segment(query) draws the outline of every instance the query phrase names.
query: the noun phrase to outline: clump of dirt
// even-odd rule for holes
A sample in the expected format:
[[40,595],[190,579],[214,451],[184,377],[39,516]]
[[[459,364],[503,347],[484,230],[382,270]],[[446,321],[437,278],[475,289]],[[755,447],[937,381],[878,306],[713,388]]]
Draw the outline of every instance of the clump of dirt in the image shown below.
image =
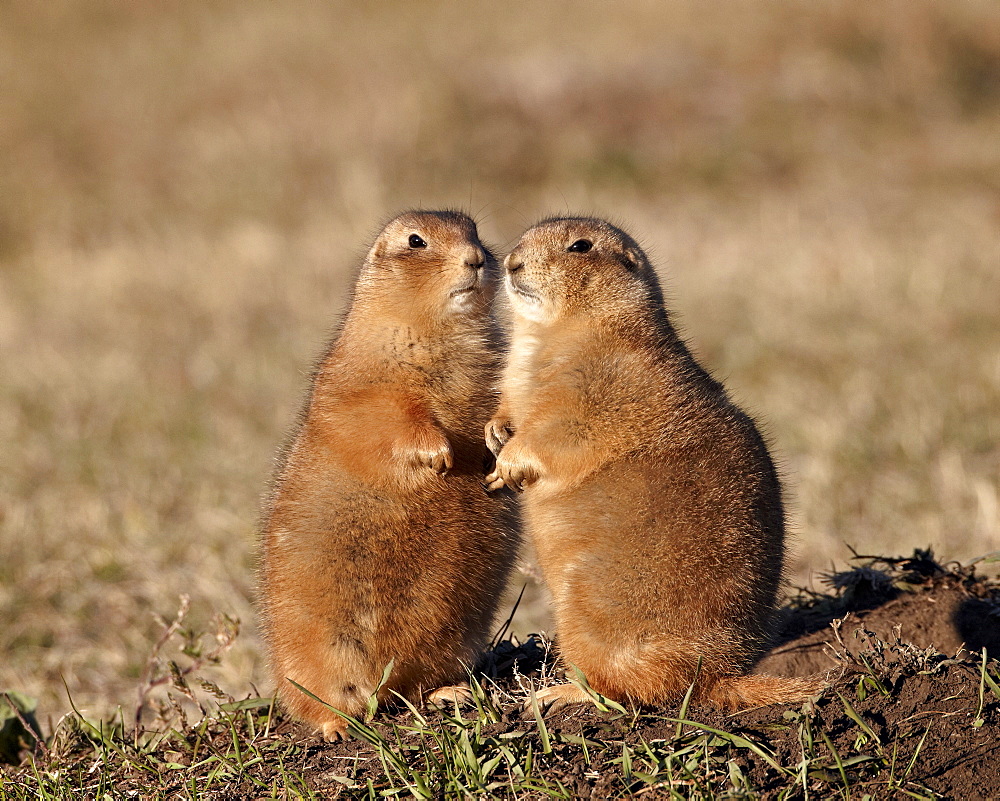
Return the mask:
[[1000,658],[1000,585],[976,574],[975,569],[955,564],[944,566],[935,561],[930,551],[918,550],[909,558],[855,557],[861,563],[852,569],[824,577],[832,592],[819,594],[803,590],[781,610],[778,643],[759,663],[757,671],[798,677],[828,670],[836,664],[830,646],[836,639],[830,622],[845,618],[841,631],[843,645],[854,654],[867,646],[865,638],[854,635],[863,628],[884,640],[900,639],[917,647],[954,655],[961,647],[971,654],[980,654],[985,647],[990,658]]

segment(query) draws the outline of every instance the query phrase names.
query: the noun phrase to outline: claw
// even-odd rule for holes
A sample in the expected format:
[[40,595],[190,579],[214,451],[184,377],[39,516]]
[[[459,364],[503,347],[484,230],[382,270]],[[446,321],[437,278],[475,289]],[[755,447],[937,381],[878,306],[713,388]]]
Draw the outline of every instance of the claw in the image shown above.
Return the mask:
[[473,698],[472,692],[470,686],[466,683],[440,687],[426,695],[426,703],[430,706],[441,708],[445,708],[446,704],[451,704],[456,707],[466,705],[472,702]]
[[[582,688],[572,683],[549,686],[536,692],[536,698],[543,716],[561,709],[569,705],[593,703],[593,698]],[[524,705],[525,710],[531,710],[531,702],[530,697]]]
[[428,450],[418,451],[416,460],[418,464],[428,468],[438,475],[443,476],[453,467],[453,457],[451,447],[447,447],[436,450]]

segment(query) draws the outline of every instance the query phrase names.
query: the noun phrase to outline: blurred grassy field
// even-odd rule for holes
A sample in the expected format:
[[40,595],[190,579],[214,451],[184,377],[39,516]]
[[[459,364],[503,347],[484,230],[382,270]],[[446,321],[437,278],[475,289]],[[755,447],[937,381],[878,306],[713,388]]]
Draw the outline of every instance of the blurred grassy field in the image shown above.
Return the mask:
[[[42,3],[13,0],[0,17],[0,346],[0,686],[40,696],[42,718],[68,710],[63,678],[79,708],[95,716],[128,704],[157,630],[151,613],[171,614],[181,593],[191,594],[195,626],[222,610],[244,620],[244,634],[216,677],[233,694],[264,681],[252,607],[256,515],[275,449],[298,408],[309,367],[343,302],[348,276],[382,219],[408,206],[460,206],[477,215],[483,235],[502,250],[542,214],[582,211],[612,217],[633,232],[655,256],[684,329],[703,360],[766,425],[785,470],[796,549],[790,575],[799,582],[858,551],[893,553],[931,544],[942,558],[967,559],[1000,547],[1000,8],[993,2],[677,2],[456,4],[205,2],[123,4],[88,0]],[[544,610],[535,603],[518,620],[521,630],[545,624]]]

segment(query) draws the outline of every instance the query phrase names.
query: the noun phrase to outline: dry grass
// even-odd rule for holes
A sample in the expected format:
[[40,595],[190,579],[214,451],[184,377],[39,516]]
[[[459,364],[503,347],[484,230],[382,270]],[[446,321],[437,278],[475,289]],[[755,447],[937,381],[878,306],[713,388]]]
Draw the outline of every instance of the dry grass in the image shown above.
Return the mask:
[[[151,612],[171,614],[181,593],[190,593],[196,625],[218,610],[243,618],[245,631],[216,677],[234,695],[264,675],[253,625],[253,554],[257,509],[275,447],[298,406],[308,366],[342,302],[351,268],[380,220],[406,205],[462,205],[478,215],[483,233],[503,248],[542,213],[590,211],[620,220],[646,243],[661,266],[683,326],[706,363],[766,422],[786,470],[799,551],[792,573],[800,580],[846,555],[845,542],[867,552],[905,552],[931,544],[942,558],[969,558],[1000,547],[1000,16],[991,2],[807,3],[673,3],[480,5],[473,15],[462,4],[186,3],[129,5],[77,0],[50,4],[10,2],[0,23],[0,437],[4,466],[0,480],[0,686],[39,696],[41,718],[68,710],[62,678],[85,713],[102,715],[130,699],[157,630]],[[521,621],[521,631],[545,620],[537,603]]]

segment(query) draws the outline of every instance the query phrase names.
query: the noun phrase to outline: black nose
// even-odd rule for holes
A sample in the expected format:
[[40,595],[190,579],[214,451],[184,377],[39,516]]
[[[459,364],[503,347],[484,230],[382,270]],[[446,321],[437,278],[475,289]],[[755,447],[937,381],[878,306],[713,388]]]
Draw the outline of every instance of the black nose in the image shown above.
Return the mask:
[[519,260],[508,257],[505,263],[505,266],[508,273],[515,274],[523,269],[523,262]]

